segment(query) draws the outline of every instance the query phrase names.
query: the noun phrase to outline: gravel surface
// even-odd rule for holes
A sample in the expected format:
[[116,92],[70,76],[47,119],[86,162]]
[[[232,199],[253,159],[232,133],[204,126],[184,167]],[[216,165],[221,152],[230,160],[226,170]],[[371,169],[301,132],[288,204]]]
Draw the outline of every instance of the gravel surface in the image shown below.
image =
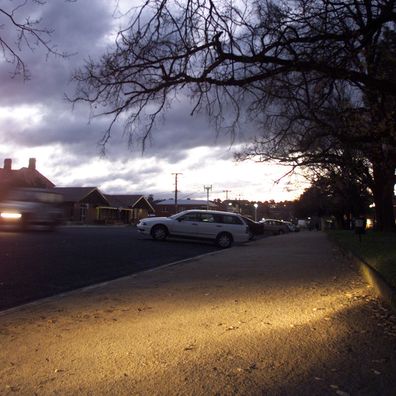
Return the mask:
[[199,259],[139,274],[90,289],[75,292],[0,315],[0,394],[43,395],[264,395],[396,395],[396,316],[374,297],[370,289],[321,232],[301,232],[262,240],[209,255]]

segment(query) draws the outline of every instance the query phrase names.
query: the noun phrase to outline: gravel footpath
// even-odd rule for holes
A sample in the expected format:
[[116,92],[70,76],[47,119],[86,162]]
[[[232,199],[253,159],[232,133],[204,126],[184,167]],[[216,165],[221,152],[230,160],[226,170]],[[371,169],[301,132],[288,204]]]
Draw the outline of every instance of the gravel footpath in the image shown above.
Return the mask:
[[0,395],[311,395],[396,395],[396,316],[374,297],[370,289],[321,232],[308,231],[264,239],[182,263],[135,275],[87,290],[78,291],[14,310],[0,315]]

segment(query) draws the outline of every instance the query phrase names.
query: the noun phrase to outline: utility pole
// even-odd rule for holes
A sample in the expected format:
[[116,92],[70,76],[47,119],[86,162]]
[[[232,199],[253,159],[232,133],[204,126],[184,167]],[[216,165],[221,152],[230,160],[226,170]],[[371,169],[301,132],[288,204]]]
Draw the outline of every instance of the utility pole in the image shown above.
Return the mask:
[[207,210],[209,210],[209,191],[212,190],[212,185],[208,186],[204,186],[204,190],[206,190],[207,194]]
[[226,193],[226,200],[228,200],[228,193],[232,191],[230,190],[223,190],[224,193]]
[[178,185],[178,175],[182,175],[182,173],[173,173],[171,174],[175,176],[175,196],[174,200],[175,208],[175,214],[178,213],[178,205],[177,201]]

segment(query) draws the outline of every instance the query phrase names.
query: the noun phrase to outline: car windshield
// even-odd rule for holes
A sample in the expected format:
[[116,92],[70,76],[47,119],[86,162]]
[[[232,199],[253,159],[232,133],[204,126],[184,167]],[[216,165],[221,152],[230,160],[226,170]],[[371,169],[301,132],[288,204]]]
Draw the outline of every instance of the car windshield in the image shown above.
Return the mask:
[[168,218],[172,219],[176,219],[185,214],[186,212],[187,214],[187,211],[184,211],[177,213],[168,217]]

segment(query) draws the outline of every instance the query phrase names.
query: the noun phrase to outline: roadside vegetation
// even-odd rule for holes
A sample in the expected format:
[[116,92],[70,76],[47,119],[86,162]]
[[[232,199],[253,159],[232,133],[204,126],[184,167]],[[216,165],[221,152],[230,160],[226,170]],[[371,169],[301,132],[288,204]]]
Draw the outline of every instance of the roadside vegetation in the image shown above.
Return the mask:
[[336,231],[329,231],[330,237],[342,248],[349,251],[359,258],[363,259],[365,262],[378,271],[389,284],[396,288],[396,233],[388,233],[375,231],[371,230],[366,232],[363,236],[360,243],[359,238],[353,231],[338,230]]

